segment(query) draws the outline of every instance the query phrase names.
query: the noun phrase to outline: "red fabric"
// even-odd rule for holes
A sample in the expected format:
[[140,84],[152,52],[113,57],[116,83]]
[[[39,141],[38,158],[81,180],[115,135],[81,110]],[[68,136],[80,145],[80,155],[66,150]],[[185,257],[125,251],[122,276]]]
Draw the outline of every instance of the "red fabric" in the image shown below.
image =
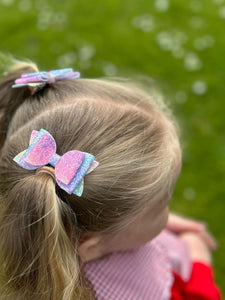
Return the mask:
[[182,278],[177,273],[173,272],[174,278],[174,282],[171,291],[171,300],[222,300],[220,292],[218,288],[213,281],[213,272],[211,266],[200,262],[193,262],[193,264],[191,276],[188,282],[184,282]]

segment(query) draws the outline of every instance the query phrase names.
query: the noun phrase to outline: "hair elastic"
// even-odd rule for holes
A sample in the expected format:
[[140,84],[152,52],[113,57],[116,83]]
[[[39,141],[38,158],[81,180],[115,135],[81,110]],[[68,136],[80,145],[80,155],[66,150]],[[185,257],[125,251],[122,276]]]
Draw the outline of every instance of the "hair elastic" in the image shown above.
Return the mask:
[[36,171],[36,174],[44,173],[50,175],[52,178],[54,182],[56,182],[55,177],[54,169],[52,167],[44,166],[40,168],[39,167]]

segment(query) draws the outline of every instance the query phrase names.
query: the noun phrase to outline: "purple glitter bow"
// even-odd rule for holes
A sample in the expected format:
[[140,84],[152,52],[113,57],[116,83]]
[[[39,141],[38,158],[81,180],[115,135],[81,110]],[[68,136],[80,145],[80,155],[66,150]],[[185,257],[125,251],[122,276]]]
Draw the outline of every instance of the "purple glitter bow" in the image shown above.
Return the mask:
[[83,190],[84,182],[83,177],[87,174],[93,171],[99,164],[98,162],[94,160],[94,156],[88,153],[76,150],[69,151],[61,156],[56,153],[56,144],[54,139],[48,131],[41,129],[39,132],[35,130],[32,131],[28,148],[15,156],[13,160],[22,167],[26,169],[31,170],[39,168],[45,165],[49,164],[55,168],[55,176],[57,184],[64,190],[69,194],[75,194],[81,197]]
[[80,73],[78,72],[74,72],[72,68],[66,68],[64,69],[52,70],[48,72],[39,72],[23,74],[22,73],[21,78],[16,79],[14,85],[12,85],[13,88],[17,88],[25,86],[32,86],[30,87],[42,86],[43,84],[52,83],[59,80],[66,79],[75,79],[80,77]]

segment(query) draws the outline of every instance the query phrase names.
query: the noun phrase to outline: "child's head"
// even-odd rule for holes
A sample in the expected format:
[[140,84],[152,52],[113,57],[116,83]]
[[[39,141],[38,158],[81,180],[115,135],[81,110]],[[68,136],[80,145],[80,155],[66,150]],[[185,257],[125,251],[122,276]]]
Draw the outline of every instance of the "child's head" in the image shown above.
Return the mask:
[[[150,240],[164,228],[167,218],[167,203],[171,196],[181,166],[181,152],[174,124],[169,113],[163,104],[158,103],[146,93],[137,88],[111,81],[91,79],[63,80],[47,86],[32,96],[28,88],[12,90],[11,86],[21,73],[36,72],[34,66],[24,66],[16,68],[4,78],[0,86],[1,131],[0,136],[1,151],[0,162],[1,224],[0,261],[3,285],[10,279],[4,290],[9,293],[17,291],[17,299],[30,296],[42,299],[44,291],[49,295],[43,299],[66,299],[83,292],[77,283],[80,279],[80,255],[83,260],[95,258],[109,252],[138,246]],[[57,147],[57,154],[62,155],[69,150],[80,150],[94,155],[100,165],[92,172],[84,177],[84,190],[82,196],[70,195],[56,185],[53,178],[54,169],[49,166],[37,171],[24,170],[13,161],[14,156],[28,147],[31,132],[43,128],[54,137]],[[127,240],[118,244],[122,237]]]

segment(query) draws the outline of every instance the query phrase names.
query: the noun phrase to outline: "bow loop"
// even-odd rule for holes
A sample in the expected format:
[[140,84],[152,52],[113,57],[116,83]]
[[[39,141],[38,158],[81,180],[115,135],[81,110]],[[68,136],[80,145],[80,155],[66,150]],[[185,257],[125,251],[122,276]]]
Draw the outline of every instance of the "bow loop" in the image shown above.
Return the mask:
[[48,134],[47,134],[41,130],[39,134],[37,135],[36,136],[31,144],[28,149],[27,154],[24,158],[25,162],[26,162],[35,166],[42,166],[48,164],[48,163],[50,159],[56,152],[56,145],[54,140],[53,137]]
[[43,129],[42,128],[39,132],[35,131],[32,131],[29,147],[25,150],[21,152],[16,156],[15,156],[13,160],[19,164],[22,167],[26,169],[31,170],[39,168],[47,164],[52,156],[55,154],[56,150],[56,144],[54,139],[48,132]]
[[55,167],[55,174],[58,180],[67,185],[71,182],[74,176],[74,174],[77,174],[78,169],[79,169],[85,157],[84,153],[80,151],[74,150],[75,151],[70,151],[65,153],[59,160]]

